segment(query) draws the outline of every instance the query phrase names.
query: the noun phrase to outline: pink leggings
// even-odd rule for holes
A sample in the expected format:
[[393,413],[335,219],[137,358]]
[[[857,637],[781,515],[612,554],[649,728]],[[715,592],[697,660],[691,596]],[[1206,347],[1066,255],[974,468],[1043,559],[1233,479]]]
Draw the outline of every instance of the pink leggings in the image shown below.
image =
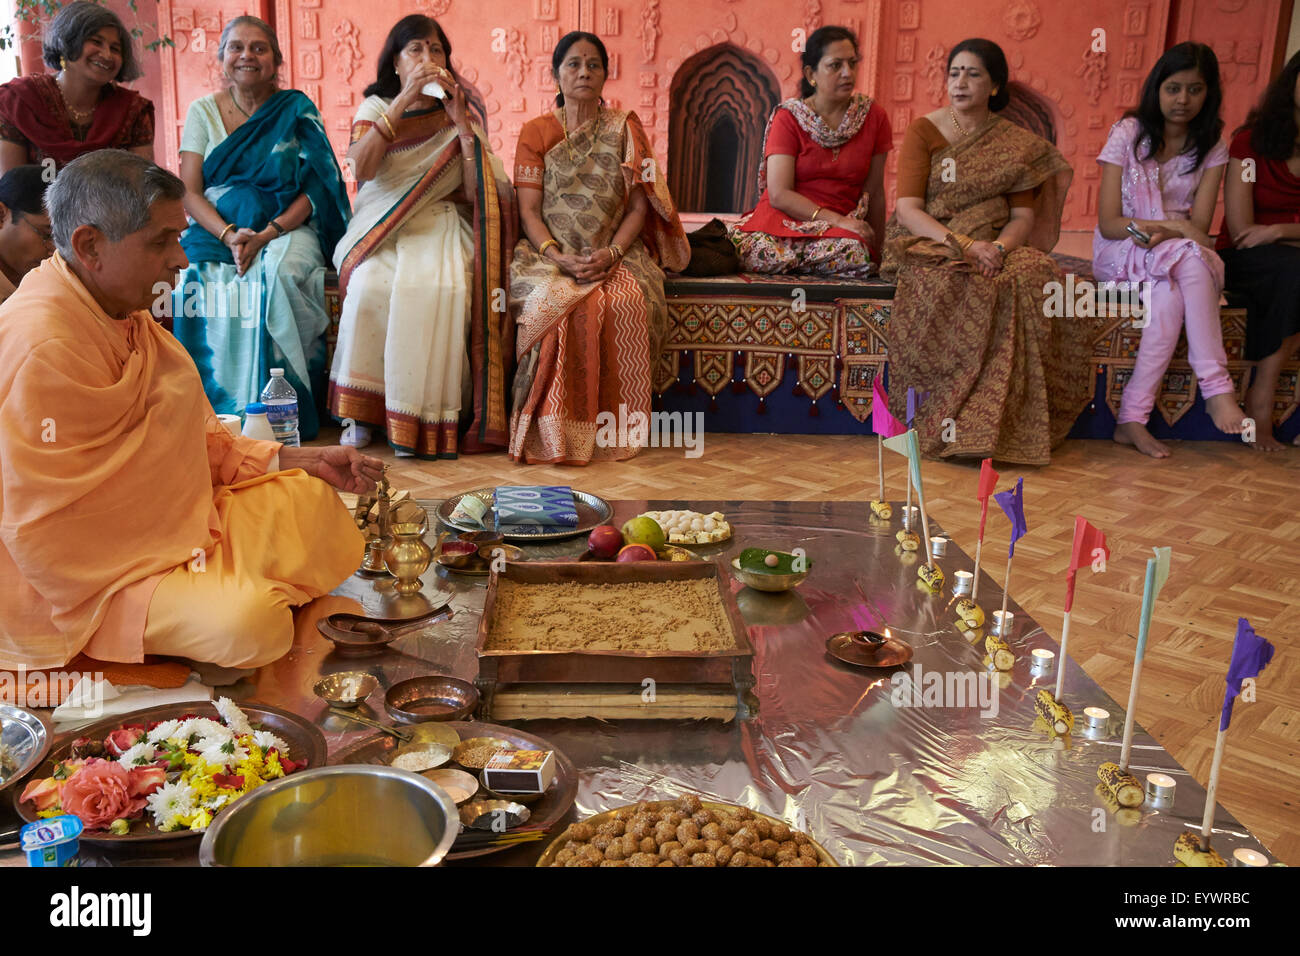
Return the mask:
[[1188,344],[1188,360],[1198,380],[1202,396],[1206,398],[1234,391],[1234,386],[1226,368],[1219,309],[1219,290],[1211,272],[1199,256],[1187,255],[1171,268],[1170,278],[1153,281],[1147,312],[1148,323],[1143,330],[1132,376],[1123,392],[1118,423],[1138,422],[1146,425],[1164,376],[1178,342],[1180,331],[1185,321]]

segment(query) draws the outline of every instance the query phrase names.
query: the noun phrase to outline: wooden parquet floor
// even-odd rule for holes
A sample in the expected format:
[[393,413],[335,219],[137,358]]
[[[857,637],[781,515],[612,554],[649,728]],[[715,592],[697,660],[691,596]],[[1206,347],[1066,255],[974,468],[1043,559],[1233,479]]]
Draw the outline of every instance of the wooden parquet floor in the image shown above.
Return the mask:
[[[1058,640],[1074,516],[1081,513],[1106,533],[1113,554],[1105,573],[1080,575],[1068,651],[1093,679],[1122,705],[1128,698],[1146,559],[1155,545],[1173,546],[1172,570],[1153,615],[1137,718],[1203,786],[1207,782],[1236,620],[1245,615],[1278,652],[1259,682],[1257,702],[1235,707],[1218,797],[1282,862],[1300,866],[1300,450],[1268,455],[1234,443],[1173,443],[1173,458],[1158,463],[1107,441],[1072,441],[1061,447],[1045,469],[1001,467],[1001,489],[1025,473],[1029,534],[1019,543],[1012,581],[1012,597]],[[503,453],[442,462],[394,461],[387,446],[374,445],[367,451],[391,461],[393,483],[421,497],[437,497],[474,487],[520,483],[573,484],[611,499],[865,500],[873,495],[876,457],[874,441],[856,436],[709,435],[701,457],[690,460],[674,449],[648,449],[631,462],[572,467],[516,466]],[[977,466],[927,461],[924,472],[929,509],[958,544],[972,555],[978,529]],[[903,459],[887,455],[888,487],[903,488]],[[998,516],[986,536],[997,553],[1006,539],[1006,523]]]

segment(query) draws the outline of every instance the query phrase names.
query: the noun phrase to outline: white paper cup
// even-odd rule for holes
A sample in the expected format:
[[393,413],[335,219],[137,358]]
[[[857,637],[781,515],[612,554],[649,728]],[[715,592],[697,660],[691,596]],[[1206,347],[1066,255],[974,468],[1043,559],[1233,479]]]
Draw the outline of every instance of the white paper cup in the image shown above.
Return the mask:
[[232,435],[237,437],[241,435],[242,431],[242,424],[240,416],[232,414],[217,414],[218,419],[221,423]]
[[421,91],[424,95],[435,97],[439,99],[445,99],[447,95],[445,90],[437,81],[431,81],[423,86]]

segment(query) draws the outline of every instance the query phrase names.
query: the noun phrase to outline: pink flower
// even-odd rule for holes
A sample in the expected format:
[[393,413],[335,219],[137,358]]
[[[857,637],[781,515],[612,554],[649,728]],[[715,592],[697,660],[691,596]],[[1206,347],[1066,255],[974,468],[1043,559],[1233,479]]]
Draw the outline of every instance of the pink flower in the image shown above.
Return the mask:
[[115,820],[121,818],[131,819],[138,815],[147,801],[144,796],[133,797],[130,772],[116,762],[93,758],[65,782],[61,796],[63,811],[77,815],[87,829],[105,829]]

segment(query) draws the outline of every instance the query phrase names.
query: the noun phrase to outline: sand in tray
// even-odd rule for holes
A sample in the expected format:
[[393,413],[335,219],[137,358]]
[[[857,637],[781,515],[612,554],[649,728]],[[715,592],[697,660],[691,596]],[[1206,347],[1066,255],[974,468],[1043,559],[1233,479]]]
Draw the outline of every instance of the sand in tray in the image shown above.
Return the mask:
[[514,650],[578,651],[585,650],[717,651],[731,649],[736,645],[714,580],[698,580],[587,584],[575,582],[520,583],[498,578],[498,589],[485,650]]

